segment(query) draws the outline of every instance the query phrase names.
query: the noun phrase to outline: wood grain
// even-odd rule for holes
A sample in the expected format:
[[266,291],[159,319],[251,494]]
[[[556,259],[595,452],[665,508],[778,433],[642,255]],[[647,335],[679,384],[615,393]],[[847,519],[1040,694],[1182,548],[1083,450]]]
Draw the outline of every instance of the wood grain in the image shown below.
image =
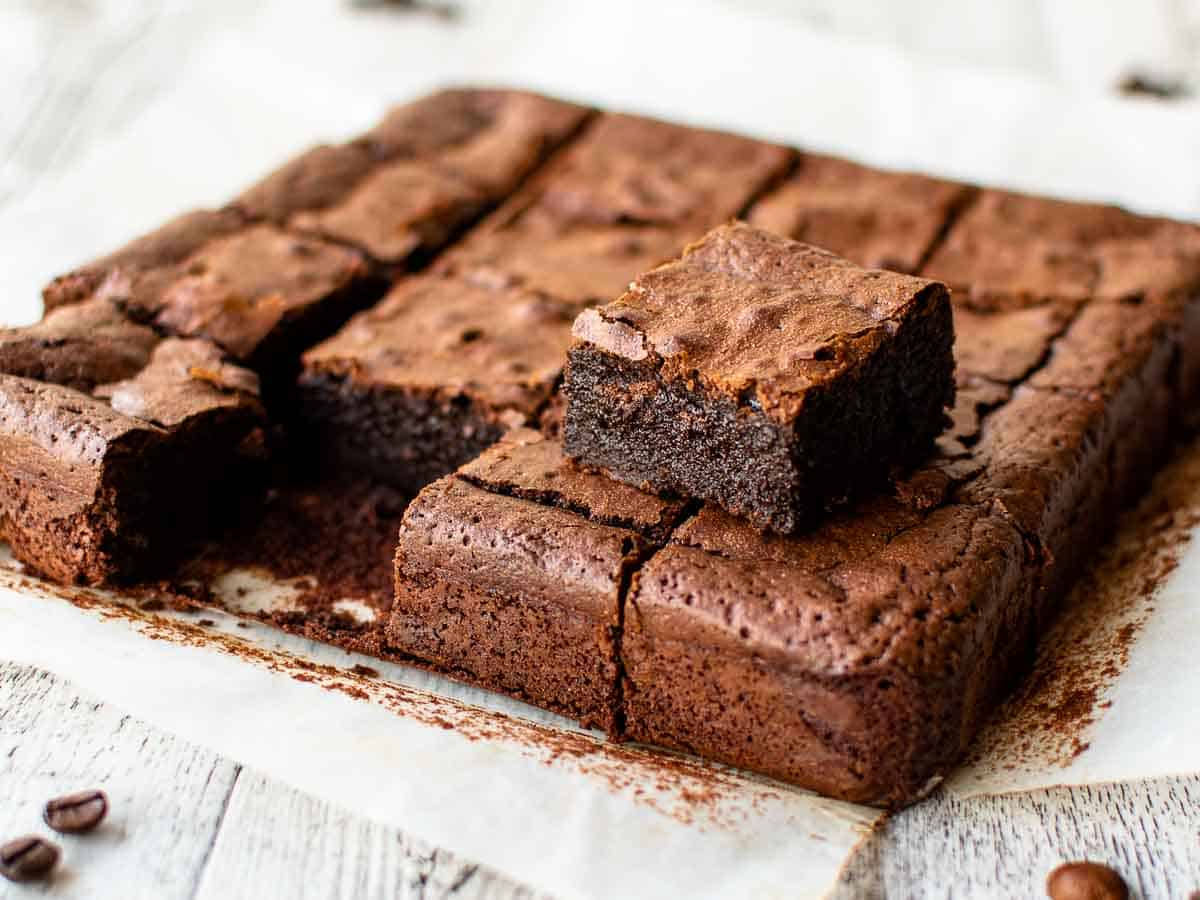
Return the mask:
[[[6,663],[0,665],[0,832],[9,837],[31,832],[48,835],[63,849],[63,861],[53,882],[39,893],[48,897],[188,898],[206,862],[239,770],[237,766],[207,751],[173,738],[90,698],[50,674]],[[96,788],[108,792],[111,815],[97,831],[87,836],[55,836],[41,821],[45,801],[73,791]],[[0,898],[16,889],[0,881]]]
[[1047,874],[1062,862],[1079,859],[1103,862],[1119,870],[1138,898],[1187,898],[1192,890],[1200,890],[1200,777],[1191,776],[1113,784],[1058,788],[1012,795],[961,800],[942,793],[892,818],[849,864],[836,896],[841,900],[852,897],[1042,897]]
[[270,884],[273,895],[301,900],[331,898],[438,900],[491,897],[497,900],[524,900],[538,896],[489,871],[396,830],[367,821],[314,798],[282,786],[265,776],[245,773],[236,785],[210,862],[200,882],[196,900],[236,900],[262,897],[262,886]]

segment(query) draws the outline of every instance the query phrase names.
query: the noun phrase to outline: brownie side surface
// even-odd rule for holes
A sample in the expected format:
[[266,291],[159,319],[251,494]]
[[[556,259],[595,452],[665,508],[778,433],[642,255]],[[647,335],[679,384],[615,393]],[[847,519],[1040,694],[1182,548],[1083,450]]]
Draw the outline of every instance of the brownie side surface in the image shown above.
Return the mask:
[[919,796],[937,773],[952,763],[978,719],[978,704],[996,670],[977,664],[1014,611],[1026,608],[1031,585],[1022,539],[1007,521],[985,510],[953,505],[918,516],[894,502],[877,501],[864,510],[834,521],[802,541],[765,537],[746,523],[710,506],[678,532],[671,545],[636,575],[627,607],[621,653],[627,680],[624,694],[627,735],[632,739],[695,752],[852,801],[894,806]]
[[130,378],[97,387],[93,395],[65,386],[8,375],[0,376],[3,412],[0,416],[0,438],[5,448],[0,465],[0,536],[11,544],[16,557],[42,574],[66,583],[98,583],[153,574],[174,557],[238,489],[243,473],[262,452],[259,434],[265,419],[257,399],[258,383],[254,374],[227,363],[214,346],[200,341],[165,340],[157,345],[144,367]]
[[579,720],[588,727],[615,728],[618,677],[615,637],[620,625],[621,589],[644,546],[637,533],[592,522],[564,510],[482,490],[452,475],[426,488],[411,504],[402,523],[396,559],[397,593],[387,631],[387,649],[417,658],[476,683],[514,695]]
[[568,400],[563,434],[568,454],[619,479],[653,490],[712,500],[759,525],[787,533],[812,520],[827,505],[884,482],[890,466],[911,464],[925,455],[943,426],[944,407],[953,397],[952,327],[947,293],[940,285],[906,276],[861,269],[831,254],[741,224],[721,227],[687,249],[681,260],[642,275],[618,301],[578,317],[564,389]]
[[559,377],[570,338],[571,308],[540,295],[517,290],[492,291],[452,279],[432,276],[401,282],[382,303],[353,320],[339,334],[306,353],[301,381],[301,411],[314,441],[329,457],[412,492],[478,455],[510,427],[533,422],[550,398]]

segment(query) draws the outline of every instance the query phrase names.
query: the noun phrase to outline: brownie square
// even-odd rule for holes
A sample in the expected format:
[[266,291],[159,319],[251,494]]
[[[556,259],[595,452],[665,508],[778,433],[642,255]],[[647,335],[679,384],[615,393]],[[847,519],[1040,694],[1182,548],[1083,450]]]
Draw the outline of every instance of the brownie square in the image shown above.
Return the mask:
[[887,806],[914,800],[936,783],[934,776],[954,762],[981,719],[981,698],[993,696],[1005,667],[1000,661],[1012,636],[1024,634],[1021,617],[1033,584],[1020,535],[1002,517],[971,506],[948,505],[922,515],[883,497],[825,524],[800,540],[767,535],[711,506],[679,529],[670,546],[653,557],[633,578],[625,615],[622,645],[625,727],[628,738],[695,753],[795,783],[841,799]]
[[[426,172],[434,183],[450,178],[469,186],[492,203],[510,194],[529,173],[587,120],[590,111],[577,105],[518,91],[450,88],[393,108],[380,123],[363,136],[344,144],[314,146],[236,197],[232,205],[250,217],[285,225],[302,213],[329,212],[359,192],[363,181],[395,164],[404,170]],[[370,200],[370,190],[353,202],[361,206],[372,203],[388,216],[403,208],[404,196],[398,191],[391,197],[402,205],[389,211],[385,198]],[[385,179],[384,184],[395,184],[396,179]]]
[[1200,229],[1183,223],[1136,215],[1114,206],[1070,202],[995,190],[980,190],[924,266],[920,274],[947,282],[961,303],[980,310],[1021,307],[1049,303],[1077,304],[1090,299],[1114,300],[1148,294],[1165,294],[1194,279],[1200,252]]
[[132,322],[111,304],[103,300],[94,300],[53,309],[39,322],[25,328],[0,328],[0,372],[29,379],[57,384],[88,393],[101,384],[112,383],[132,377],[145,368],[160,338],[151,328]]
[[379,297],[382,286],[358,251],[263,224],[246,225],[229,213],[191,213],[113,255],[56,280],[46,291],[48,307],[89,300],[107,301],[128,317],[172,335],[210,339],[237,360],[261,373],[269,388],[291,379],[299,352]]
[[500,91],[448,91],[395,110],[368,135],[341,147],[319,147],[298,158],[235,201],[243,211],[355,246],[380,263],[393,268],[419,266],[489,208],[508,196],[542,161],[580,126],[587,116],[586,109],[533,95]]
[[628,115],[607,114],[599,116],[582,134],[520,192],[438,264],[440,269],[486,285],[524,286],[578,304],[605,302],[621,292],[636,275],[674,255],[688,242],[745,209],[758,194],[787,171],[795,155],[785,148],[718,132],[697,130]]
[[746,218],[751,224],[800,241],[820,246],[867,268],[878,268],[916,274],[952,219],[972,194],[971,187],[918,174],[882,170],[827,156],[803,154],[796,171],[777,188],[756,203]]
[[517,289],[490,290],[458,280],[428,276],[401,282],[379,305],[353,319],[340,333],[304,354],[300,386],[300,412],[322,452],[338,462],[412,493],[478,455],[511,427],[534,422],[550,400],[565,361],[574,309],[541,295]]
[[433,664],[471,682],[508,693],[613,733],[617,729],[619,712],[617,642],[621,625],[623,592],[636,563],[645,556],[652,541],[664,539],[682,511],[681,505],[642,494],[635,489],[577,469],[562,454],[560,445],[526,429],[513,432],[474,462],[423,490],[404,515],[396,558],[396,597],[387,631],[386,649]]
[[563,434],[568,455],[645,489],[710,500],[764,528],[787,533],[814,519],[826,506],[882,482],[891,466],[914,463],[929,452],[954,394],[953,332],[948,294],[942,285],[908,276],[860,268],[829,253],[741,224],[720,227],[686,250],[680,259],[641,276],[615,303],[579,315],[564,385],[567,403]]
[[[261,456],[263,417],[255,374],[227,362],[214,345],[200,340],[165,339],[145,355],[146,363],[126,379],[100,384],[104,377],[144,351],[144,335],[134,332],[127,355],[112,353],[113,329],[97,336],[92,348],[77,334],[71,342],[77,365],[64,370],[52,360],[58,348],[50,343],[45,367],[30,366],[30,347],[8,359],[4,351],[13,341],[0,343],[0,372],[8,369],[65,380],[65,384],[0,373],[0,539],[10,544],[16,557],[36,571],[61,582],[94,584],[158,574],[238,491],[245,471]],[[62,330],[64,317],[80,308],[65,309],[34,330],[44,337],[50,325]]]

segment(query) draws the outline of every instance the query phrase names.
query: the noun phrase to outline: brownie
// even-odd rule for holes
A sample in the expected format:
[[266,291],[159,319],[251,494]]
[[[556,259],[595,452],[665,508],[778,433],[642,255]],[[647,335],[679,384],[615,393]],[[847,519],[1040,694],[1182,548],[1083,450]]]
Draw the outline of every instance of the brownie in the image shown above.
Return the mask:
[[922,514],[883,497],[829,521],[801,541],[764,535],[750,524],[710,506],[678,530],[670,546],[653,557],[634,577],[625,614],[621,656],[625,678],[623,711],[627,738],[701,754],[851,801],[890,806],[920,796],[957,756],[967,735],[977,725],[996,670],[980,663],[1034,590],[1022,539],[1009,522],[986,508],[952,503]]
[[291,379],[299,352],[343,323],[351,314],[379,298],[381,284],[359,252],[318,239],[290,233],[270,224],[246,224],[235,213],[192,213],[131,244],[128,248],[54,281],[45,291],[48,309],[89,300],[108,302],[129,318],[171,335],[211,339],[238,361],[259,372],[270,385]]
[[371,174],[391,164],[423,164],[444,175],[453,175],[498,199],[511,192],[530,171],[585,121],[589,111],[577,105],[518,91],[477,89],[446,89],[392,109],[381,122],[363,136],[342,145],[319,145],[301,154],[241,194],[232,204],[249,216],[285,224],[296,214],[329,209],[344,201]]
[[514,431],[472,463],[428,487],[410,504],[401,526],[396,561],[396,597],[386,634],[386,650],[433,664],[471,682],[502,691],[614,733],[618,730],[619,686],[616,646],[621,626],[623,591],[634,568],[655,540],[662,540],[681,513],[681,505],[643,494],[632,488],[577,469],[563,456],[560,445],[528,429]]
[[499,211],[438,262],[441,269],[487,286],[520,286],[544,292],[562,300],[582,304],[610,301],[639,273],[676,255],[685,244],[738,213],[789,170],[795,155],[785,148],[717,132],[698,130],[627,115],[607,114],[599,116],[573,143]]
[[369,133],[344,145],[322,145],[307,151],[238,197],[233,205],[252,218],[268,220],[353,245],[384,265],[411,267],[425,260],[489,208],[507,197],[553,150],[579,128],[589,113],[582,107],[521,92],[484,90],[447,90],[397,108]]
[[863,266],[916,274],[954,216],[972,195],[971,187],[918,174],[880,170],[837,158],[804,153],[794,173],[776,189],[756,203],[747,217],[750,224],[824,248]]
[[52,310],[42,321],[24,328],[0,328],[0,372],[40,381],[45,381],[88,392],[101,384],[116,382],[133,376],[146,366],[160,338],[152,329],[132,322],[106,300],[94,300]]
[[721,226],[687,249],[680,259],[643,275],[616,301],[578,316],[563,390],[568,400],[563,430],[566,452],[582,463],[647,490],[709,500],[763,528],[787,534],[814,520],[829,505],[884,483],[891,467],[910,465],[927,456],[954,395],[953,331],[948,293],[940,284],[900,274],[861,269],[840,257],[744,224]]
[[535,422],[555,389],[571,338],[572,308],[542,295],[514,288],[491,290],[451,278],[428,276],[401,281],[379,305],[353,319],[339,334],[305,353],[300,381],[300,413],[321,453],[331,460],[412,493],[476,456],[511,427]]
[[[320,582],[280,626],[356,649],[415,660],[604,728],[613,736],[684,749],[846,799],[897,807],[922,795],[951,767],[1023,666],[1082,567],[1183,429],[1200,423],[1200,228],[1108,207],[1045,199],[881,171],[728,135],[585,109],[519,92],[466,89],[441,92],[397,109],[359,139],[309,150],[220,210],[191,212],[46,287],[47,318],[32,328],[0,330],[0,536],[31,569],[65,582],[99,583],[152,576],[237,496],[267,481],[258,469],[264,421],[255,374],[284,387],[306,347],[299,399],[308,433],[293,431],[288,461],[307,478],[263,516],[244,521],[243,561],[260,541],[280,577],[316,572]],[[632,380],[601,381],[601,372],[642,373],[646,398],[676,402],[691,424],[718,426],[713,409],[776,440],[787,424],[835,404],[819,447],[845,447],[833,473],[879,460],[838,417],[857,413],[841,376],[895,391],[872,426],[894,428],[901,414],[927,423],[949,398],[945,293],[924,281],[862,269],[811,249],[791,264],[827,294],[794,290],[784,237],[818,243],[860,265],[896,268],[951,285],[957,368],[947,430],[900,437],[925,454],[879,490],[836,507],[804,533],[778,535],[709,503],[657,497],[573,463],[558,440],[514,425],[575,434],[559,386],[576,316],[737,215],[784,236],[776,240],[740,226],[639,281],[618,320],[608,307],[580,319],[595,359],[571,367],[575,401],[603,410]],[[376,566],[408,493],[439,477],[406,510],[395,558],[395,602]],[[387,627],[349,628],[338,604],[361,593]],[[735,471],[770,443],[692,453],[697,468],[720,452]],[[316,552],[277,521],[308,537],[346,527],[341,552]],[[924,293],[937,315],[888,317]],[[680,417],[648,403],[668,434],[683,434]],[[389,283],[447,247],[428,273]],[[865,325],[836,342],[822,326]],[[325,468],[304,466],[310,445],[324,452]]]
[[1147,292],[1159,293],[1193,277],[1200,254],[1200,232],[1193,226],[1168,220],[1135,215],[1117,207],[1056,200],[996,190],[980,190],[925,265],[920,274],[947,282],[964,304],[976,309],[1023,307],[1047,303],[1076,304],[1091,298],[1118,299]]
[[232,235],[244,226],[243,216],[231,210],[196,210],[179,216],[113,253],[78,268],[51,281],[43,290],[44,305],[47,312],[61,306],[80,302],[95,296],[108,281],[129,284],[152,270],[178,264],[209,242]]
[[[11,374],[0,375],[0,538],[8,542],[17,558],[36,571],[61,582],[94,584],[152,575],[176,556],[243,483],[242,475],[261,453],[263,414],[258,398],[258,379],[252,372],[229,363],[214,345],[202,340],[166,339],[152,349],[143,367],[123,380],[98,385],[93,391]],[[51,362],[38,371],[47,378],[61,371],[67,384],[87,385],[112,368],[112,354],[96,353],[97,369],[56,369],[53,358],[58,349],[51,343],[46,352]],[[98,335],[94,344],[103,352],[112,335]],[[27,354],[16,369],[35,371]],[[86,342],[75,343],[81,359],[87,355]],[[133,335],[132,344],[140,349],[142,335]],[[62,314],[51,317],[62,326]]]

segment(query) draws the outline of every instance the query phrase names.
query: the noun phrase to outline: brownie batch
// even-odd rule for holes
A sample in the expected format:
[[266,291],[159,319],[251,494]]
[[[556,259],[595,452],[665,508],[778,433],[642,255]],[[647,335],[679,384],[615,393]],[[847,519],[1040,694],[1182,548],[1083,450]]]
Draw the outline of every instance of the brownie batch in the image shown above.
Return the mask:
[[396,543],[394,600],[376,645],[388,657],[416,662],[567,715],[612,736],[692,752],[849,800],[896,807],[922,796],[960,758],[979,726],[1030,660],[1038,638],[1094,549],[1161,463],[1200,395],[1200,228],[1102,206],[1051,200],[881,170],[719,133],[597,111],[517,91],[445,90],[398,109],[358,140],[309,150],[220,209],[194,212],[48,285],[43,322],[0,333],[0,536],[29,568],[66,583],[120,583],[155,577],[232,502],[266,486],[269,456],[306,457],[331,476],[364,475],[412,495]]

